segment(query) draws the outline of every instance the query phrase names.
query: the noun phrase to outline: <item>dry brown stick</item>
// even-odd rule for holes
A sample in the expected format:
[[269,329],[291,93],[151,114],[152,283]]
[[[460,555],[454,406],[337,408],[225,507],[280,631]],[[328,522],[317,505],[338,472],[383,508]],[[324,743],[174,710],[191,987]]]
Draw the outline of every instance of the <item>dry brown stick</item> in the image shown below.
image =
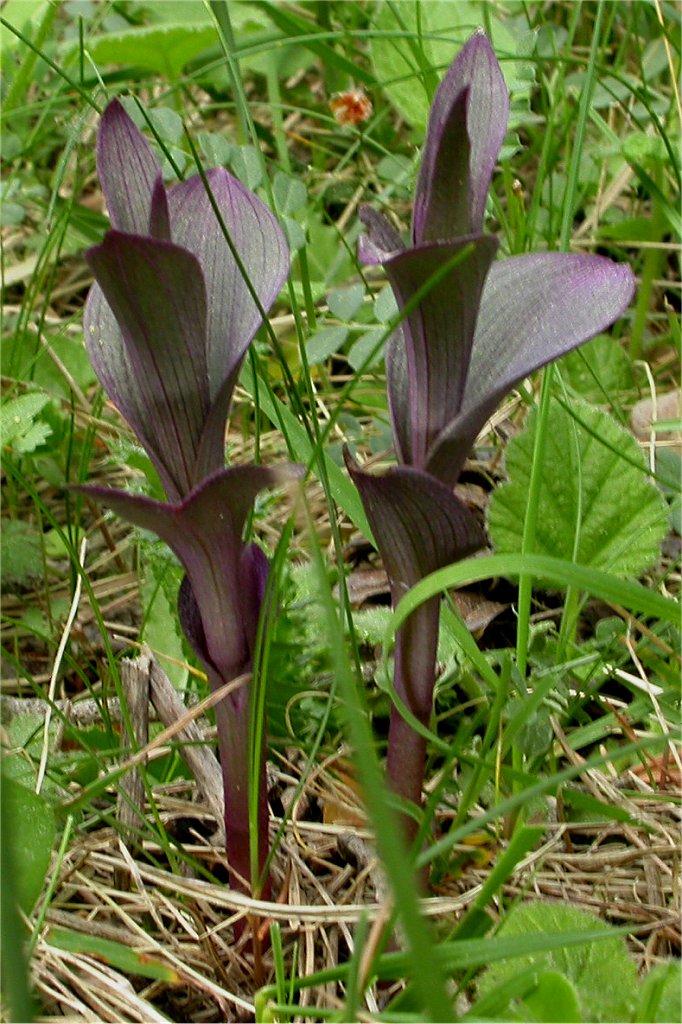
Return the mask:
[[[221,768],[216,757],[210,748],[206,746],[196,721],[191,719],[177,735],[182,743],[182,755],[218,824],[218,833],[215,838],[216,843],[222,843],[224,839],[224,804]],[[182,699],[163,670],[151,656],[150,665],[151,700],[160,720],[164,725],[169,726],[186,716],[187,709]]]
[[[0,698],[0,721],[5,724],[11,722],[14,718],[29,715],[44,719],[50,707],[53,713],[75,727],[86,728],[101,725],[104,719],[103,711],[106,707],[106,714],[111,723],[120,724],[123,719],[119,698],[115,695],[106,698],[58,699],[50,702],[42,698],[24,697],[2,694]],[[197,705],[200,699],[196,694],[190,694],[185,707],[190,708]],[[155,709],[150,709],[150,722],[159,720]]]
[[[150,659],[146,654],[134,660],[122,659],[120,666],[121,684],[129,715],[131,736],[127,724],[124,730],[128,742],[134,749],[138,750],[146,746],[149,740],[149,717]],[[119,779],[118,816],[123,840],[132,851],[139,845],[136,840],[140,825],[144,820],[145,788],[142,774],[139,768],[135,768]],[[116,872],[116,884],[123,889],[129,884],[129,872]]]

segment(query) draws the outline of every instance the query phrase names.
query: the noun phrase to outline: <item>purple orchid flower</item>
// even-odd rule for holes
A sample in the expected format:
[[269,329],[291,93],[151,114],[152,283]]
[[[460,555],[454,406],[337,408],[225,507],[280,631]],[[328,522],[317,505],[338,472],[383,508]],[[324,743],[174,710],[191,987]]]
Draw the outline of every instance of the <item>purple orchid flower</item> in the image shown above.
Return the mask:
[[[243,527],[259,491],[299,476],[297,467],[225,466],[224,433],[232,393],[248,346],[286,278],[290,258],[283,233],[270,209],[224,169],[208,170],[207,177],[213,199],[244,269],[232,255],[205,184],[197,174],[167,191],[153,150],[116,99],[103,114],[97,145],[98,171],[112,224],[102,243],[85,253],[96,279],[87,299],[84,322],[87,350],[99,380],[142,443],[159,474],[169,503],[101,487],[82,488],[121,515],[160,536],[177,555],[186,572],[180,591],[179,612],[184,631],[206,668],[213,689],[248,673],[252,665],[260,609],[267,577],[267,558],[257,546],[243,543]],[[215,706],[225,793],[226,844],[232,881],[243,889],[253,888],[248,830],[248,739],[249,686],[244,684]],[[267,853],[267,809],[263,750],[260,786],[258,861],[263,866]]]
[[[361,262],[383,265],[404,318],[389,342],[386,359],[389,405],[398,464],[380,476],[363,471],[347,454],[348,467],[359,491],[390,581],[394,605],[422,577],[473,552],[484,544],[483,529],[452,491],[475,438],[503,396],[524,377],[602,331],[623,313],[634,293],[632,270],[597,256],[538,252],[494,262],[499,240],[482,232],[486,199],[497,157],[506,133],[509,98],[500,68],[485,33],[478,32],[466,43],[444,77],[433,101],[414,203],[411,244],[407,246],[384,216],[365,206],[359,214],[369,233],[358,244]],[[438,598],[417,609],[396,637],[394,680],[396,693],[419,722],[427,727],[431,719],[439,616]],[[427,743],[393,707],[389,732],[387,766],[390,785],[399,796],[420,807]],[[416,821],[406,817],[405,828],[409,839],[416,835]]]

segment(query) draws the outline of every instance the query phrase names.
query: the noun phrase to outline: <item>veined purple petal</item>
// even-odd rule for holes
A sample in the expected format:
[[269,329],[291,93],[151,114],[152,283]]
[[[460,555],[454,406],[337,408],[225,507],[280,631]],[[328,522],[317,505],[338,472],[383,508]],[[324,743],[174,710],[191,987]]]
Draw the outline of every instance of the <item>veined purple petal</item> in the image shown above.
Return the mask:
[[406,462],[413,467],[425,468],[428,450],[436,437],[459,410],[464,390],[481,292],[498,244],[493,236],[472,236],[445,243],[434,243],[403,251],[387,260],[384,266],[399,306],[403,310],[422,293],[422,297],[401,325],[402,337],[392,338],[387,359],[387,368],[391,414],[398,449]]
[[[263,550],[255,544],[242,545],[239,560],[239,590],[246,595],[251,595],[251,599],[242,603],[242,630],[248,642],[249,657],[237,674],[248,670],[257,634],[259,614],[265,591],[269,570],[269,562]],[[189,575],[184,575],[178,597],[178,610],[180,622],[185,634],[196,654],[212,672],[209,673],[209,682],[218,684],[229,681],[220,675],[209,651],[199,605]],[[248,690],[244,688],[235,693],[231,703],[240,710],[248,698]]]
[[[173,241],[196,255],[203,270],[207,299],[207,360],[211,400],[215,397],[225,382],[240,365],[248,347],[261,322],[261,316],[240,270],[233,257],[201,178],[197,175],[169,190],[168,198]],[[250,191],[223,168],[208,170],[207,177],[214,200],[255,292],[266,312],[271,307],[287,275],[289,268],[289,252],[283,232],[272,212]]]
[[167,192],[160,175],[153,186],[150,208],[148,232],[152,237],[171,242],[171,234]]
[[406,591],[429,573],[470,555],[485,543],[483,530],[467,507],[448,488],[426,473],[407,466],[391,467],[385,474],[379,475],[365,471],[345,452],[347,468],[360,493],[365,510],[392,587],[393,603],[397,603]]
[[119,230],[145,236],[150,230],[150,213],[153,192],[156,182],[161,182],[161,168],[149,144],[118,100],[114,99],[108,105],[101,119],[97,142],[97,165],[99,178],[105,198],[112,226]]
[[358,216],[368,229],[368,234],[360,236],[358,243],[358,255],[361,262],[370,265],[382,264],[388,259],[405,248],[399,234],[384,215],[374,210],[369,205],[361,205]]
[[[199,448],[209,406],[208,383],[205,358],[206,301],[202,271],[195,257],[180,247],[167,242],[111,230],[102,244],[85,253],[99,285],[89,295],[85,319],[85,336],[90,360],[103,386],[142,441],[159,472],[170,500],[175,500],[189,492],[197,481],[196,470]],[[212,470],[223,466],[223,446],[214,456]],[[106,311],[102,292],[111,311]]]
[[430,142],[431,132],[427,138],[427,151],[424,156],[416,189],[413,212],[412,238],[415,245],[481,232],[482,220],[474,226],[471,208],[471,148],[467,123],[467,111],[469,104],[469,88],[465,87],[452,100],[436,144]]
[[485,283],[461,409],[434,442],[428,458],[427,470],[446,483],[453,484],[477,434],[504,395],[529,373],[562,356],[610,325],[624,312],[633,296],[635,283],[630,266],[589,254],[535,253],[509,258],[493,265]]
[[[421,169],[417,186],[413,217],[413,238],[414,242],[481,232],[486,200],[495,164],[506,133],[509,108],[508,92],[498,63],[489,41],[483,32],[477,32],[464,45],[443,79],[432,104]],[[468,181],[461,165],[463,152],[469,151]],[[466,189],[467,203],[455,193],[461,189]],[[465,209],[469,216],[464,220]]]
[[198,650],[225,682],[244,672],[251,660],[262,591],[261,569],[250,555],[245,561],[242,531],[256,496],[262,490],[298,478],[301,472],[293,465],[269,467],[247,465],[220,470],[197,487],[181,502],[171,505],[108,488],[90,486],[79,488],[140,527],[155,533],[171,547],[185,568],[199,615],[198,621],[191,607],[191,597],[182,619],[191,621],[190,642],[204,647],[204,653]]

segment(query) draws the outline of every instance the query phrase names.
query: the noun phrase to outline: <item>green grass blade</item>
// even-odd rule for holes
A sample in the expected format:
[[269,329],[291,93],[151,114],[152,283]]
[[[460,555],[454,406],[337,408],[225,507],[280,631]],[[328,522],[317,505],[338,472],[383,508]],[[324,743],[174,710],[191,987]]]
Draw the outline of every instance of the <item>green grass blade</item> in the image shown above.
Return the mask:
[[511,554],[498,555],[457,563],[431,574],[413,587],[400,602],[387,627],[386,641],[389,645],[395,633],[414,610],[430,598],[451,588],[465,585],[497,576],[518,577],[525,573],[562,587],[574,586],[606,601],[626,607],[636,612],[675,624],[680,620],[680,608],[677,602],[652,592],[640,584],[618,578],[602,571],[547,556]]

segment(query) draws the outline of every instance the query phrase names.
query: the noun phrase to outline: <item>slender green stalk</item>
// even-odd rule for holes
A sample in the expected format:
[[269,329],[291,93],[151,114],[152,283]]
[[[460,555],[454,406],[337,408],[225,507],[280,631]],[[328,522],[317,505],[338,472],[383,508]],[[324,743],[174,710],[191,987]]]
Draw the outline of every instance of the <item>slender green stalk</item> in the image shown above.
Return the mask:
[[312,555],[321,581],[320,596],[328,626],[332,657],[346,714],[350,738],[355,751],[356,762],[367,808],[376,832],[378,849],[390,882],[397,911],[403,925],[408,945],[408,969],[412,975],[421,1002],[432,1021],[447,1022],[455,1019],[454,1011],[447,993],[444,974],[436,963],[430,929],[421,914],[414,887],[414,873],[395,816],[390,807],[360,686],[358,686],[350,664],[341,626],[326,580],[324,561],[316,535],[311,528]]
[[[604,3],[600,1],[597,10],[585,80],[581,97],[564,198],[559,243],[559,250],[568,250],[572,230],[578,184],[578,177],[589,112],[595,81],[597,57],[601,43],[601,25],[605,7]],[[543,466],[543,458],[554,369],[551,365],[544,370],[529,486],[529,494],[522,540],[522,555],[529,555],[534,549]],[[517,648],[517,665],[522,678],[526,676],[528,655],[530,614],[533,580],[529,575],[523,574],[519,582]],[[575,17],[581,6],[576,4]]]
[[[20,63],[14,77],[11,81],[3,100],[3,117],[9,115],[16,106],[24,101],[30,82],[42,49],[49,37],[58,11],[58,4],[48,3],[45,8],[41,22],[37,29],[30,53]],[[5,61],[5,68],[9,68],[10,62]],[[27,39],[16,33],[27,44]]]
[[235,103],[240,143],[244,144],[249,137],[250,119],[239,72],[239,65],[236,53],[236,44],[231,22],[228,3],[223,0],[210,0],[209,6],[213,14],[223,43],[229,77],[231,82]]
[[[649,316],[655,280],[660,276],[666,260],[665,252],[655,246],[645,249],[636,301],[634,317],[631,332],[629,350],[632,363],[641,358],[647,322]],[[650,238],[654,242],[659,241],[666,231],[666,219],[664,207],[655,190],[651,196]],[[658,164],[651,173],[658,188],[662,190],[664,183],[664,177],[662,167]]]
[[269,105],[273,120],[274,138],[278,161],[285,172],[291,174],[292,170],[291,161],[284,124],[282,109],[282,101],[279,83],[279,71],[276,52],[269,52],[266,71],[266,86],[268,95]]
[[[540,492],[542,485],[542,470],[544,447],[547,430],[554,367],[550,364],[544,371],[537,420],[525,518],[522,541],[522,555],[526,556],[532,553],[534,547],[537,524]],[[530,613],[533,584],[533,578],[529,575],[523,574],[519,579],[516,655],[517,665],[521,679],[525,681],[526,676],[530,629]]]
[[93,99],[89,91],[81,86],[79,82],[72,78],[54,61],[42,50],[14,26],[4,18],[0,16],[0,24],[15,35],[31,52],[41,59],[62,79],[85,100],[85,102],[99,114],[103,111]]

